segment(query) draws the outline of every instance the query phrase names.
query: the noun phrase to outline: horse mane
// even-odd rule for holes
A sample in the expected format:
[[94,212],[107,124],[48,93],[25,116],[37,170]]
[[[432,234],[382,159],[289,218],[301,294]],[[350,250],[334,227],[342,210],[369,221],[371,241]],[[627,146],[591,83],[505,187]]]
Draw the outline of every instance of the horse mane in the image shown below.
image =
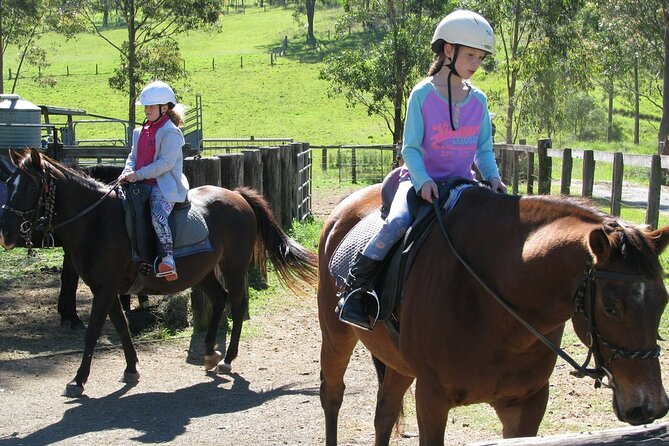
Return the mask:
[[655,276],[662,273],[662,269],[657,259],[657,253],[646,229],[642,227],[624,222],[599,210],[588,199],[566,196],[554,196],[544,195],[523,197],[524,204],[523,211],[531,214],[534,218],[551,222],[569,215],[585,222],[600,225],[609,238],[612,247],[611,261],[623,263],[638,274]]
[[[88,172],[86,172],[86,168],[72,167],[63,164],[40,152],[41,168],[46,171],[49,168],[52,172],[57,172],[64,177],[75,182],[80,185],[89,189],[104,191],[108,187],[103,183],[90,176]],[[17,167],[27,174],[32,176],[30,169],[32,161],[29,151],[25,151],[22,156]]]

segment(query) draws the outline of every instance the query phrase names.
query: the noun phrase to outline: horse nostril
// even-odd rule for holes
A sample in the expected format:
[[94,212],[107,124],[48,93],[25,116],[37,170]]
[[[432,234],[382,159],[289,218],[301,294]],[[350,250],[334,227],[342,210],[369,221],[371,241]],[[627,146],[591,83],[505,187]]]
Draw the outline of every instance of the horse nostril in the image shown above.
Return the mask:
[[634,408],[629,410],[625,414],[625,421],[632,425],[639,425],[648,423],[653,421],[656,417],[653,416],[653,411],[651,407],[645,406],[638,406]]

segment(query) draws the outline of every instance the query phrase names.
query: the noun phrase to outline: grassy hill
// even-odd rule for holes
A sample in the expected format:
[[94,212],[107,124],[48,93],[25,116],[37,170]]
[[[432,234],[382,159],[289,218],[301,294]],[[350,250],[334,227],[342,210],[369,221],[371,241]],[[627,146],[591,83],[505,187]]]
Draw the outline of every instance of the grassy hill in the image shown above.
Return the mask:
[[[305,45],[306,28],[293,19],[292,9],[247,7],[244,14],[234,13],[221,16],[221,32],[194,32],[178,37],[189,78],[185,81],[174,85],[180,99],[187,105],[194,105],[196,93],[203,97],[205,137],[290,137],[316,144],[346,144],[391,143],[391,136],[384,121],[379,116],[368,116],[363,107],[348,108],[343,97],[327,97],[328,82],[317,79],[323,56],[340,48],[331,38],[340,8],[318,8],[315,17],[315,29],[319,44],[316,49]],[[51,35],[39,42],[50,52],[51,66],[42,68],[42,74],[51,77],[56,84],[52,87],[42,86],[34,80],[38,70],[32,67],[24,69],[16,92],[33,103],[84,109],[93,114],[122,118],[127,117],[127,99],[123,94],[110,88],[107,80],[120,59],[114,49],[98,36],[88,34],[66,42],[61,36]],[[574,147],[649,152],[655,152],[657,123],[642,121],[642,147],[633,147],[631,143],[600,144],[569,141],[556,141],[555,148],[567,145]],[[503,72],[491,73],[478,72],[473,82],[488,93],[491,110],[501,116],[505,114],[505,88]],[[90,138],[112,136],[122,131],[119,126],[79,125],[77,133]],[[287,54],[270,65],[270,50],[281,45],[285,35],[289,43]],[[632,121],[629,117],[615,116],[624,129],[625,141],[631,141]],[[119,28],[105,32],[105,37],[120,45],[125,35],[125,29]],[[9,47],[5,53],[6,69],[16,66],[16,48]],[[541,135],[520,135],[532,143]],[[599,104],[606,104],[602,94],[594,93]],[[10,91],[13,81],[5,79],[5,91]],[[642,105],[644,114],[658,113]],[[500,123],[497,130],[504,133]]]
[[[327,98],[327,82],[318,79],[322,46],[315,50],[304,45],[306,30],[292,19],[292,9],[248,8],[244,14],[231,14],[221,17],[221,32],[192,32],[178,38],[189,76],[187,80],[174,86],[180,99],[187,105],[194,105],[196,93],[203,96],[205,137],[291,137],[316,144],[371,143],[393,142],[384,122],[379,117],[369,117],[363,107],[348,108],[343,98]],[[56,83],[54,87],[44,87],[33,79],[38,70],[30,68],[23,72],[16,92],[33,103],[85,109],[90,113],[121,118],[127,117],[127,100],[123,94],[111,89],[107,80],[119,59],[114,49],[100,38],[93,35],[81,35],[69,42],[56,35],[41,40],[42,45],[50,50],[52,65],[42,69],[42,74],[52,76]],[[327,42],[328,31],[332,32],[339,9],[319,9],[316,14],[315,29],[320,41]],[[285,35],[290,43],[286,56],[277,58],[273,66],[270,62],[270,50],[281,45]],[[106,31],[105,36],[116,43],[123,42],[124,28]],[[118,131],[118,127],[111,130],[99,126],[101,133]],[[5,91],[10,91],[12,81],[6,80]]]

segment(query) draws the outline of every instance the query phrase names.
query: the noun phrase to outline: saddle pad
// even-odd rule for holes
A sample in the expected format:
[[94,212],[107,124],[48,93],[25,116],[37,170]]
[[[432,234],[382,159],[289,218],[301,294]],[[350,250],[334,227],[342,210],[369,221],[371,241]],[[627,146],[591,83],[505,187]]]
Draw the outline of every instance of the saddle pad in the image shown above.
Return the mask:
[[329,272],[335,280],[337,286],[342,287],[357,253],[363,249],[369,241],[380,229],[384,223],[380,211],[376,211],[359,221],[347,235],[341,240],[329,262]]

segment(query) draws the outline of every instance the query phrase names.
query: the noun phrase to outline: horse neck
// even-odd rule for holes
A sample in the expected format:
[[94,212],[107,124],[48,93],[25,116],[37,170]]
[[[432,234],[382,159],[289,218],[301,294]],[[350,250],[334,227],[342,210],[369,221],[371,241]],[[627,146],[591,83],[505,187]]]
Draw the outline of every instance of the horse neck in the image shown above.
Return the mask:
[[[65,170],[59,170],[59,174],[54,175],[56,191],[55,198],[55,216],[52,223],[56,226],[76,216],[102,198],[106,193],[96,181],[82,177]],[[79,219],[75,219],[63,228],[64,232],[68,233],[72,233],[73,229],[84,223]],[[101,209],[100,204],[85,214],[87,215],[93,215]]]
[[[550,201],[540,203],[518,198],[496,196],[492,194],[479,194],[476,198],[478,211],[467,210],[460,216],[454,214],[454,220],[461,219],[456,225],[456,243],[463,251],[463,257],[470,259],[482,276],[501,296],[515,307],[542,320],[546,327],[554,326],[569,319],[572,312],[572,299],[583,280],[586,268],[591,260],[591,255],[586,244],[589,232],[597,226],[596,219],[590,214],[578,212],[568,212],[568,207],[556,213],[540,209],[546,206],[550,208],[554,206]],[[487,295],[480,298],[488,301],[491,296]]]

